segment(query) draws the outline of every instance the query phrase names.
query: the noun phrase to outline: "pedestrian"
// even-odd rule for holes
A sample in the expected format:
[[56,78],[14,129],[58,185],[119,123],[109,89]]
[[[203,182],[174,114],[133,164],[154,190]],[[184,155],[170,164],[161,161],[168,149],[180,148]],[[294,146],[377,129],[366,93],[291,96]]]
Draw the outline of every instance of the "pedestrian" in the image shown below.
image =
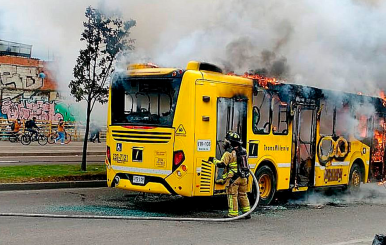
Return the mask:
[[95,143],[96,140],[99,143],[101,143],[100,138],[100,131],[101,131],[100,127],[93,123],[89,126],[91,126],[91,131],[92,129],[91,134],[90,141],[94,143]]
[[58,125],[58,137],[59,138],[55,139],[55,144],[56,142],[56,141],[61,140],[61,144],[64,145],[65,135],[65,127],[64,129],[65,125],[63,119],[60,119]]
[[[225,184],[228,202],[228,213],[227,217],[234,217],[238,216],[238,202],[240,202],[241,209],[242,213],[250,212],[250,205],[247,194],[248,186],[248,182],[249,170],[246,155],[246,151],[241,145],[241,141],[240,136],[236,133],[232,132],[228,132],[225,137],[223,145],[225,152],[220,161],[210,156],[209,161],[215,164],[219,167],[225,168],[221,179],[216,181],[216,183],[221,184]],[[252,215],[249,215],[244,218],[250,219]]]

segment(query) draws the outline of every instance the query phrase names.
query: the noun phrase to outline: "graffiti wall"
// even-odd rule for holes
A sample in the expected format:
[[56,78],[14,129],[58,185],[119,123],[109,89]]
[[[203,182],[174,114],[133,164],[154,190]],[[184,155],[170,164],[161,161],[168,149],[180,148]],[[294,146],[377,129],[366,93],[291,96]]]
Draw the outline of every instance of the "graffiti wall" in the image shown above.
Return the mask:
[[14,102],[8,99],[2,101],[1,112],[7,119],[24,119],[26,120],[35,117],[39,120],[54,121],[58,121],[59,119],[63,119],[63,115],[55,112],[55,102],[35,101],[26,101]]
[[46,67],[47,63],[36,59],[12,56],[0,56],[0,88],[1,92],[0,101],[0,118],[4,118],[9,120],[18,119],[27,120],[35,117],[39,120],[56,121],[63,119],[67,121],[74,121],[74,118],[69,111],[69,107],[64,104],[60,99],[56,90],[57,86],[53,79],[50,71]]
[[43,86],[44,80],[39,76],[41,68],[34,66],[24,66],[5,64],[0,64],[0,82],[3,87],[18,89],[29,89],[33,90],[42,88]]

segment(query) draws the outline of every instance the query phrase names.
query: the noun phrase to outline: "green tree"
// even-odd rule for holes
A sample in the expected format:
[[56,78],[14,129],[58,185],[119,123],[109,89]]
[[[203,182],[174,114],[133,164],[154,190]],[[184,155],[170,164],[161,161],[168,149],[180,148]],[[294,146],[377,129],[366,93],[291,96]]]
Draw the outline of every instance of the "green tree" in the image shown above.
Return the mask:
[[73,71],[74,79],[70,82],[69,86],[71,93],[75,98],[77,102],[83,101],[87,102],[86,120],[86,128],[83,147],[83,152],[81,170],[86,171],[87,142],[89,133],[90,116],[96,102],[103,103],[107,102],[108,92],[107,82],[114,71],[115,62],[118,55],[125,51],[134,50],[133,41],[129,39],[130,29],[136,25],[135,20],[123,21],[120,17],[114,16],[108,16],[97,9],[90,6],[85,10],[85,15],[88,20],[83,23],[84,29],[81,35],[81,41],[86,43],[85,49],[81,49]]

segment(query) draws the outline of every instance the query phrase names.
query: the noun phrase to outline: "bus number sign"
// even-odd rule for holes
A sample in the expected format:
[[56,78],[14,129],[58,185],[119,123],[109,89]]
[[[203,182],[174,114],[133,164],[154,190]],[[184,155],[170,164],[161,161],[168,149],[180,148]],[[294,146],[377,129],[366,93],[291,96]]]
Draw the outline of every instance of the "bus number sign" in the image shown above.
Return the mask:
[[211,149],[211,140],[198,140],[197,143],[197,151],[210,151]]

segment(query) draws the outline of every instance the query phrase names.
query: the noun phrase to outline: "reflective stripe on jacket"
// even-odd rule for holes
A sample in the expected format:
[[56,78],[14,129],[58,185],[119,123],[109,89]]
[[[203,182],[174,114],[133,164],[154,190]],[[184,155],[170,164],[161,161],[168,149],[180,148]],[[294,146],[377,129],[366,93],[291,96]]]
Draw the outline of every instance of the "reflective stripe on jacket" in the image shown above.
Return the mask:
[[234,174],[237,173],[237,160],[236,151],[234,150],[230,151],[232,152],[227,151],[224,153],[221,159],[221,160],[214,159],[214,164],[215,164],[219,167],[225,167],[224,174],[223,172],[222,179],[225,180],[226,178],[230,178],[233,177]]

